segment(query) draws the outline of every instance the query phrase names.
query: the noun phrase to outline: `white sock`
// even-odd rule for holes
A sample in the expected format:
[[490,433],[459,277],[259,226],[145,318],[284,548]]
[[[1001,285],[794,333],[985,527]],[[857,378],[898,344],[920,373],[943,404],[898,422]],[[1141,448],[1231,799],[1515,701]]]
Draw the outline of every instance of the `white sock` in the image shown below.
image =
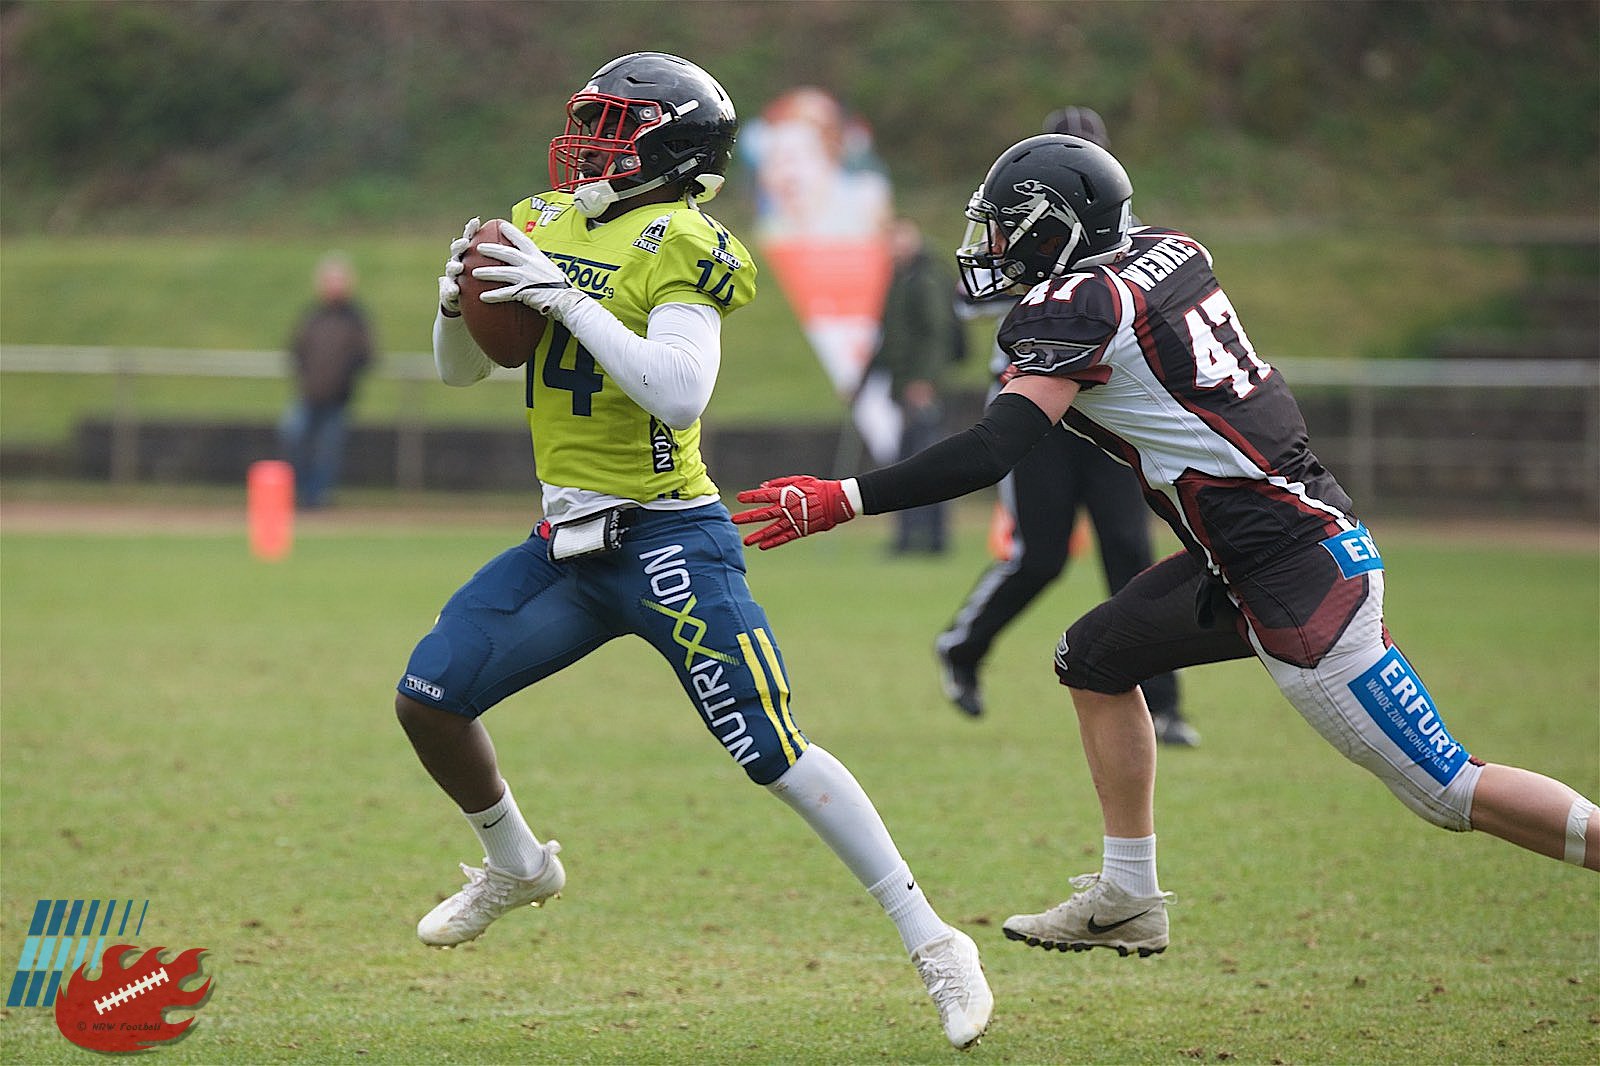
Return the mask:
[[789,770],[767,788],[799,813],[884,908],[894,922],[908,951],[913,950],[945,931],[945,926],[917,886],[872,802],[847,768],[828,752],[813,742]]
[[868,889],[870,894],[878,901],[895,925],[908,952],[912,952],[947,932],[948,926],[940,919],[927,900],[920,886],[916,884],[907,864],[902,861],[896,871]]
[[1134,896],[1147,897],[1159,895],[1155,858],[1156,836],[1152,835],[1139,838],[1124,838],[1105,836],[1101,874],[1103,879]]
[[495,868],[520,878],[531,878],[541,872],[546,861],[545,852],[525,821],[514,799],[508,783],[503,783],[504,791],[499,801],[482,812],[462,812],[483,846],[487,862]]

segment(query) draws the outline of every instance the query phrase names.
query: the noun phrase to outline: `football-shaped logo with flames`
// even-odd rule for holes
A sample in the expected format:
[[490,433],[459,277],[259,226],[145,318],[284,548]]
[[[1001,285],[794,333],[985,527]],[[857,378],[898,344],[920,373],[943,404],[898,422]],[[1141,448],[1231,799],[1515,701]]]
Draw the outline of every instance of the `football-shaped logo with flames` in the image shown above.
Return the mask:
[[200,972],[201,948],[186,950],[167,963],[160,960],[164,947],[151,948],[126,967],[123,962],[138,949],[131,945],[117,945],[106,950],[101,959],[100,977],[90,980],[85,973],[87,965],[78,967],[55,1000],[56,1021],[65,1038],[82,1047],[101,1052],[137,1052],[183,1037],[196,1020],[192,1017],[172,1024],[165,1020],[166,1011],[200,1006],[210,993],[210,979],[196,988],[184,990],[183,983]]

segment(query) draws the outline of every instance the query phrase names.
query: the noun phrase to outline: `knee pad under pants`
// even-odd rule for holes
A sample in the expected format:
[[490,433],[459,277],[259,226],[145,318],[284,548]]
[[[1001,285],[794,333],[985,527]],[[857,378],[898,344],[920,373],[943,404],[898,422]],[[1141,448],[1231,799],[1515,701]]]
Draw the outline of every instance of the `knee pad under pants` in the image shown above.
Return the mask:
[[1243,635],[1237,611],[1231,610],[1203,621],[1196,614],[1196,596],[1211,580],[1203,565],[1188,552],[1179,552],[1140,572],[1109,599],[1082,617],[1068,629],[1056,651],[1056,672],[1064,685],[1109,694],[1123,693],[1149,678],[1188,666],[1248,657],[1254,651]]

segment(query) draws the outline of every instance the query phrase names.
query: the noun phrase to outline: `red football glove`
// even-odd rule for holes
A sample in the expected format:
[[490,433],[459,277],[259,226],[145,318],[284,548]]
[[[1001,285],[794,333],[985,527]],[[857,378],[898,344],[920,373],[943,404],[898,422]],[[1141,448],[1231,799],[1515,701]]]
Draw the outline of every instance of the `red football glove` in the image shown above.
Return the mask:
[[744,544],[766,550],[815,533],[823,532],[855,517],[856,513],[838,480],[821,480],[807,474],[767,480],[755,489],[741,491],[736,498],[741,502],[768,505],[732,514],[732,521],[739,524],[772,522],[744,538]]

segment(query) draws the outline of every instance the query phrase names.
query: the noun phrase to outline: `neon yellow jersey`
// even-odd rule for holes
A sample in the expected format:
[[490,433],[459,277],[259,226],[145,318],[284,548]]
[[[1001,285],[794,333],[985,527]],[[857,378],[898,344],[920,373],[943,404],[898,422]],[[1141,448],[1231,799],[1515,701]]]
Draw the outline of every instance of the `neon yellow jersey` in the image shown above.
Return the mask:
[[[754,297],[756,268],[743,244],[718,222],[685,202],[647,204],[592,228],[575,208],[569,193],[549,192],[519,202],[510,217],[555,262],[565,269],[572,284],[600,302],[636,335],[645,336],[651,308],[669,303],[706,305],[726,315]],[[526,403],[538,477],[548,485],[585,489],[643,503],[662,499],[689,499],[718,493],[700,454],[700,422],[676,432],[631,401],[560,322],[550,321],[526,368]]]

